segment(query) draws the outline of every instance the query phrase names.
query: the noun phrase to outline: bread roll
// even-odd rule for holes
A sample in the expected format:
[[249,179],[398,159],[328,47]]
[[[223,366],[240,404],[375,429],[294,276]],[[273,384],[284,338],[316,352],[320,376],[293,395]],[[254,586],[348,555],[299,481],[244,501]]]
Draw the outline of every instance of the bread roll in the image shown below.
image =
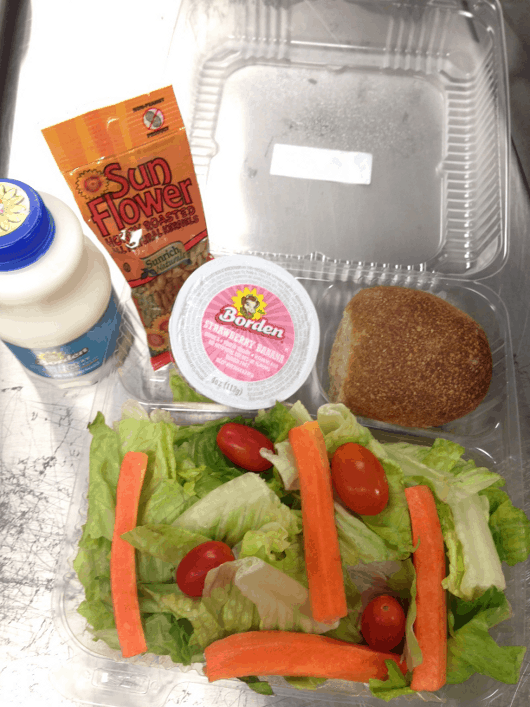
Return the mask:
[[471,317],[435,295],[417,290],[392,286],[379,286],[360,290],[350,301],[346,307],[333,345],[329,363],[330,401],[343,403],[357,415],[402,426],[415,427],[439,426],[459,418],[475,409],[487,394],[492,374],[492,356],[485,332]]

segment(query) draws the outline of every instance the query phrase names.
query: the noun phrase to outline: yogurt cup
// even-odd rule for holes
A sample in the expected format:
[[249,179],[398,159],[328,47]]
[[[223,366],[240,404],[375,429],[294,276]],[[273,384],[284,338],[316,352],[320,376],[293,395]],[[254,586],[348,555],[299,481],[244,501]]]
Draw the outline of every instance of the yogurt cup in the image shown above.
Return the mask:
[[207,262],[191,275],[179,292],[169,323],[169,333],[173,357],[180,372],[194,389],[218,403],[247,410],[269,407],[294,395],[307,379],[314,365],[319,347],[320,331],[318,316],[309,295],[296,278],[280,266],[256,256],[230,255]]

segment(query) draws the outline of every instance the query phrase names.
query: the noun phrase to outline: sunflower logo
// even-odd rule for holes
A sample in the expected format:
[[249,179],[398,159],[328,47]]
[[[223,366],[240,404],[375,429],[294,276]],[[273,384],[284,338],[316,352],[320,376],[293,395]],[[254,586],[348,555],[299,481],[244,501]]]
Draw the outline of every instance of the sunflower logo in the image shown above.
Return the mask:
[[12,232],[22,224],[28,216],[30,208],[28,195],[22,189],[8,182],[0,182],[0,237],[8,234]]
[[165,314],[158,317],[153,321],[151,328],[155,330],[167,333],[169,326],[169,315]]
[[169,348],[169,336],[168,332],[169,322],[169,314],[158,316],[152,323],[151,326],[147,331],[147,340],[150,349],[156,352],[160,352]]
[[75,187],[77,192],[86,200],[90,199],[99,194],[107,190],[109,185],[106,176],[100,171],[93,169],[85,170],[77,175]]
[[150,350],[157,352],[161,352],[167,349],[169,345],[169,340],[167,332],[165,332],[151,328],[146,331],[148,345]]
[[245,287],[243,291],[237,289],[237,294],[231,298],[238,312],[247,319],[258,320],[265,314],[265,309],[267,305],[263,298],[263,295],[257,293],[256,288],[250,290],[249,288]]

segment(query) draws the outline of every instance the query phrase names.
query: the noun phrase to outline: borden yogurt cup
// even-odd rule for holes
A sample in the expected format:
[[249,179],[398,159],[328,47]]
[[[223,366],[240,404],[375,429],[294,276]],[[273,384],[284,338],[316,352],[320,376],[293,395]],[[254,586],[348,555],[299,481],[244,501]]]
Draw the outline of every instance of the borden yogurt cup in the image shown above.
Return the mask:
[[310,374],[317,355],[320,333],[318,316],[308,293],[294,277],[279,265],[255,256],[229,255],[207,262],[190,276],[178,294],[169,323],[169,333],[173,357],[180,372],[194,389],[218,403],[247,410],[269,407],[295,394]]

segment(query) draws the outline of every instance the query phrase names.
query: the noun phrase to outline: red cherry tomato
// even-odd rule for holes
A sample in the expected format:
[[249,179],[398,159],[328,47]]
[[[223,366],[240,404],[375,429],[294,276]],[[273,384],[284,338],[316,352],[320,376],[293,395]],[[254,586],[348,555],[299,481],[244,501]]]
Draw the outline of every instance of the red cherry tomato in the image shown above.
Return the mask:
[[268,438],[256,429],[240,423],[227,423],[220,428],[217,437],[217,443],[221,451],[229,460],[248,471],[261,472],[270,468],[272,464],[260,455],[260,449],[265,448],[274,453],[274,445]]
[[386,475],[380,461],[366,448],[356,443],[346,443],[338,448],[333,455],[331,463],[331,471],[333,484],[340,498],[349,509],[361,515],[376,515],[384,510],[388,502],[389,490]]
[[202,596],[207,573],[211,570],[227,562],[236,560],[229,546],[222,542],[218,541],[208,541],[197,546],[186,554],[179,564],[176,571],[176,581],[182,592],[189,596],[196,597]]
[[366,607],[362,615],[361,624],[361,633],[371,649],[381,651],[389,651],[396,647],[402,640],[405,632],[406,617],[403,608],[397,599],[388,595],[380,595],[372,600]]

